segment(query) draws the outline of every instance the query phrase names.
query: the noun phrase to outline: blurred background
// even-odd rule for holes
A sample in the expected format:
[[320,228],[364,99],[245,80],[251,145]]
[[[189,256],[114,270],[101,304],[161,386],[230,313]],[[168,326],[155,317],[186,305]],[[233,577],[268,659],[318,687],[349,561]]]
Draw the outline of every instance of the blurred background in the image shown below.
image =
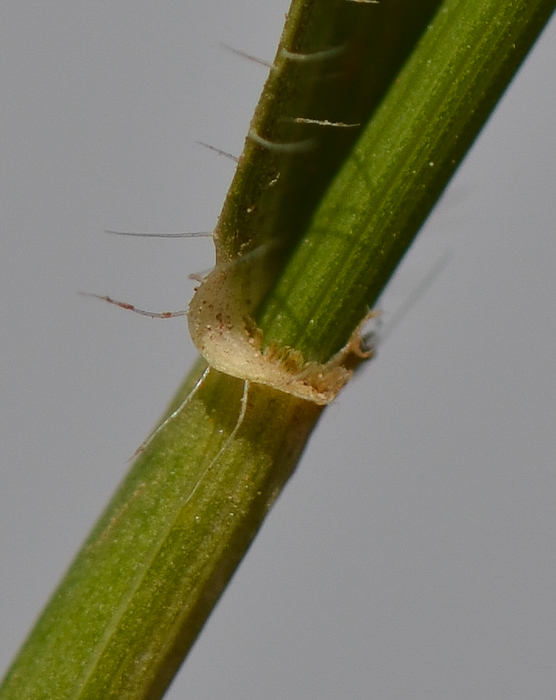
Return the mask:
[[[556,24],[551,23],[414,245],[382,302],[384,328],[444,254],[450,260],[429,289],[379,347],[379,353],[327,411],[295,475],[275,507],[167,696],[214,700],[249,699],[426,698],[553,699],[556,682],[555,370],[556,222]],[[196,143],[201,140],[238,156],[267,70],[228,52],[222,42],[271,62],[287,9],[287,0],[211,0],[205,3],[132,1],[81,3],[4,0],[1,11],[0,362],[1,421],[0,556],[0,666],[5,669],[78,547],[126,471],[128,459],[150,430],[195,357],[184,319],[161,321],[140,317],[77,294],[80,290],[110,295],[150,310],[185,309],[194,287],[187,275],[212,266],[211,239],[153,240],[110,237],[102,229],[169,232],[213,229],[235,165]]]

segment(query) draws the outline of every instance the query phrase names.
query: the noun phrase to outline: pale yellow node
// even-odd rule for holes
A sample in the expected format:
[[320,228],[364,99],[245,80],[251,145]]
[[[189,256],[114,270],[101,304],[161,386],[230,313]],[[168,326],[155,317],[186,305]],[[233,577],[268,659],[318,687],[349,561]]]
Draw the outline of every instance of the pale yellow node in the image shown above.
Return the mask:
[[326,363],[305,362],[299,352],[288,348],[268,347],[263,352],[261,333],[254,323],[249,303],[248,278],[244,266],[227,265],[218,266],[205,278],[197,289],[188,309],[188,324],[193,343],[210,366],[229,375],[251,382],[263,384],[320,405],[329,404],[351,377],[356,366],[372,355],[372,351],[362,347],[361,324],[344,347]]

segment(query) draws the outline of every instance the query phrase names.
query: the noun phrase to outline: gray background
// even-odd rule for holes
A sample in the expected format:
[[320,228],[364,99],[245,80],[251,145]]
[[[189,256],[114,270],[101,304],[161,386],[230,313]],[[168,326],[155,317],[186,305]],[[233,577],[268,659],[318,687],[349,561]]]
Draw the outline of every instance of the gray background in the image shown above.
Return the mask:
[[[554,444],[555,409],[556,175],[556,26],[548,29],[444,197],[382,303],[386,324],[440,257],[450,251],[451,261],[421,301],[382,344],[379,356],[328,410],[302,462],[171,689],[169,699],[426,698],[553,699],[556,686],[555,503]],[[177,242],[109,238],[101,230],[199,230],[213,227],[235,166],[194,143],[199,139],[238,155],[266,70],[226,52],[220,41],[271,61],[287,7],[286,0],[211,0],[206,3],[3,1],[0,15],[1,147],[0,364],[2,455],[0,501],[0,666],[6,666],[84,536],[126,470],[126,462],[160,414],[194,357],[183,318],[158,323],[79,296],[78,290],[106,293],[152,310],[185,308],[193,288],[186,275],[212,265],[212,245],[209,239]]]

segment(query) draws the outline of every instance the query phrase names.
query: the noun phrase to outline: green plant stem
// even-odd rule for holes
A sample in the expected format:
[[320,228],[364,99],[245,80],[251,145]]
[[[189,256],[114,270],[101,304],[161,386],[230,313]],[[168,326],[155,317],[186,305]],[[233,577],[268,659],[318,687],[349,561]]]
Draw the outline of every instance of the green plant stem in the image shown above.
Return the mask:
[[201,364],[179,398],[176,407],[191,396],[177,416],[158,433],[139,458],[81,550],[60,588],[54,595],[6,679],[0,694],[2,698],[62,699],[160,698],[255,534],[267,512],[297,463],[300,454],[322,408],[255,384],[246,392],[243,382],[211,370],[191,394],[205,367]]
[[446,0],[324,198],[299,247],[291,257],[259,320],[266,342],[297,348],[307,360],[325,361],[345,343],[355,327],[376,300],[527,53],[555,6],[554,0],[500,2],[496,0]]
[[[250,543],[268,509],[291,473],[322,408],[267,387],[252,385],[205,368],[199,363],[170,408],[174,412],[145,448],[76,559],[23,648],[0,689],[1,700],[42,700],[160,697]],[[281,279],[267,297],[260,321],[266,340],[301,349],[307,358],[326,359],[352,332],[368,305],[372,304],[554,8],[555,0],[447,0],[315,214],[307,235],[286,264]],[[239,192],[234,188],[219,229],[231,258],[249,239],[238,238]],[[244,208],[257,188],[248,178]],[[273,205],[260,206],[271,218]],[[261,147],[248,145],[255,155]]]

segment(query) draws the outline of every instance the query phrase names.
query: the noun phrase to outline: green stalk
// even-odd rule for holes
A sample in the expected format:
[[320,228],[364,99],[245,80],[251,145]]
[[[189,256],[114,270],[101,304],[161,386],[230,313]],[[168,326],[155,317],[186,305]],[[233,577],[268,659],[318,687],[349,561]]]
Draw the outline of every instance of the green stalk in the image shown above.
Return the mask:
[[[44,613],[2,687],[2,698],[160,698],[252,539],[272,503],[292,471],[309,434],[320,413],[319,407],[255,385],[249,389],[244,420],[236,434],[242,409],[243,382],[211,371],[174,420],[170,421],[143,452],[97,524]],[[205,367],[199,367],[178,405],[190,394]]]
[[526,55],[533,42],[555,7],[553,0],[506,2],[495,0],[447,0],[334,181],[262,313],[260,321],[267,342],[297,348],[307,359],[325,361],[345,343],[356,325],[374,303]]
[[[169,409],[168,417],[143,450],[51,600],[0,688],[1,699],[160,698],[299,458],[323,408],[277,390],[224,375],[199,362]],[[268,178],[293,172],[300,155],[309,169],[313,156],[272,151],[249,141],[219,226],[224,258],[232,260],[246,248],[289,234],[279,255],[273,256],[271,285],[258,319],[266,341],[300,350],[307,359],[327,360],[345,341],[376,298],[554,8],[556,0],[447,0],[395,82],[390,69],[391,89],[313,216],[313,205],[327,178],[299,206],[302,225],[292,236],[286,223],[296,220],[296,186],[281,185],[269,195]],[[296,141],[298,127],[280,117],[300,108],[303,90],[295,90],[295,76],[279,77],[293,67],[287,62],[271,77],[253,125],[268,139]],[[338,3],[296,2],[283,40],[291,51],[315,51],[323,46],[315,40],[325,32],[324,44],[333,47],[337,37],[315,8],[333,9],[335,22],[344,17]],[[320,100],[310,95],[303,108],[315,109]],[[300,78],[305,88],[317,79],[314,74]],[[252,219],[244,213],[255,203],[259,209]],[[348,7],[350,13],[375,6]],[[309,228],[298,243],[304,225],[311,220]],[[328,162],[328,181],[336,166]],[[256,156],[262,159],[257,179]],[[372,99],[364,109],[374,110]]]

